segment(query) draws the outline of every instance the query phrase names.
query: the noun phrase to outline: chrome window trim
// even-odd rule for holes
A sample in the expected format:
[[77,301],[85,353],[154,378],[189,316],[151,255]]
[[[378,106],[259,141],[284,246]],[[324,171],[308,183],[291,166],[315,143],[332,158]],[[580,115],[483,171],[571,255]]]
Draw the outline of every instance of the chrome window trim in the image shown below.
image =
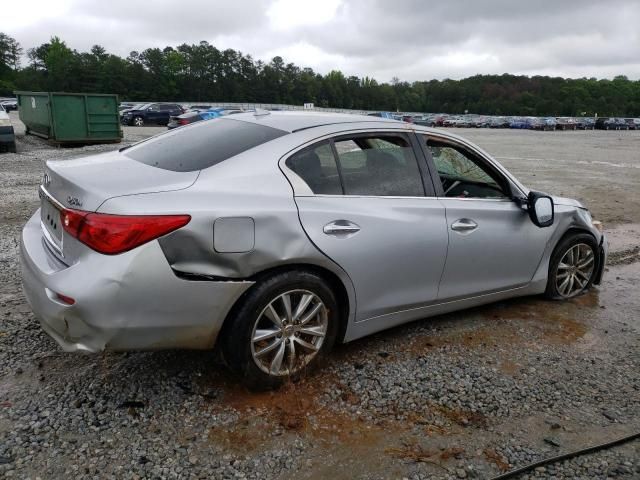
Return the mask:
[[440,199],[434,196],[391,196],[369,195],[353,195],[331,194],[315,194],[311,193],[307,195],[296,195],[296,197],[315,197],[338,198],[366,198],[389,199],[418,199],[422,200],[427,199],[435,201]]
[[451,200],[460,201],[472,201],[495,202],[514,203],[512,199],[506,197],[502,198],[486,198],[466,197],[462,198],[456,197],[434,197],[443,201],[453,201]]

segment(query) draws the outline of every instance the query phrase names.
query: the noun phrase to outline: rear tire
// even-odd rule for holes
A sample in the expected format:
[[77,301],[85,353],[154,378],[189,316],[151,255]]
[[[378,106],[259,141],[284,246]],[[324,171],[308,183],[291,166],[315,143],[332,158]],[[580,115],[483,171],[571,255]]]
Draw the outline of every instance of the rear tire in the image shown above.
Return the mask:
[[321,277],[314,273],[303,271],[290,271],[277,274],[260,281],[242,298],[227,319],[221,337],[221,349],[226,363],[248,388],[255,390],[269,390],[279,387],[288,380],[296,380],[323,362],[335,343],[339,324],[339,310],[334,292]]
[[547,284],[545,295],[548,299],[559,300],[565,300],[579,295],[589,290],[592,285],[596,275],[599,260],[598,255],[598,247],[595,239],[592,235],[585,233],[573,233],[562,239],[555,249],[551,257]]

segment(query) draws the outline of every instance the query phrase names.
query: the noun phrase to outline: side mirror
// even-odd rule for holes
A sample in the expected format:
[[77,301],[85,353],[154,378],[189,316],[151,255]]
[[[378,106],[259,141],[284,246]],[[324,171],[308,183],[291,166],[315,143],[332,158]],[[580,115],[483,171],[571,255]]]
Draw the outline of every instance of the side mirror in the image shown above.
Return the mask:
[[535,225],[541,228],[551,226],[554,221],[554,205],[551,197],[543,193],[531,191],[528,196],[528,210],[530,218]]

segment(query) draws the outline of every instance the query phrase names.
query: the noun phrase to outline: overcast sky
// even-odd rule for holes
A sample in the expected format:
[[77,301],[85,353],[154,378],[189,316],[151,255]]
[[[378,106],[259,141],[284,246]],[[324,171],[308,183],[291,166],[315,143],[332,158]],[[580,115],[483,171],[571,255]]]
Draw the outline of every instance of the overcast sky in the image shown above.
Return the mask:
[[640,79],[640,0],[254,0],[2,0],[2,30],[17,39],[25,49],[44,43],[53,35],[61,37],[72,49],[87,50],[94,44],[100,44],[112,53],[126,57],[130,51],[206,40],[219,48],[232,48],[266,61],[277,55],[302,67],[309,66],[322,73],[338,68],[348,75],[371,76],[381,81],[388,81],[395,76],[408,81],[438,78],[461,78],[479,73],[502,73],[554,75],[569,77],[610,77],[622,74],[634,79]]

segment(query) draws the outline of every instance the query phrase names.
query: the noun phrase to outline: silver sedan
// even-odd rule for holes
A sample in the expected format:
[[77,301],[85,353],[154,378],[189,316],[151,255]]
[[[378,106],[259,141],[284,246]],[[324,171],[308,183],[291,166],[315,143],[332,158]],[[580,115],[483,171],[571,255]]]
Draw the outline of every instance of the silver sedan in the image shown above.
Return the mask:
[[271,388],[319,363],[336,342],[347,342],[405,322],[517,296],[543,294],[552,299],[568,299],[600,283],[608,247],[600,226],[578,201],[530,191],[480,148],[455,135],[415,125],[368,116],[258,111],[199,123],[177,129],[120,150],[76,160],[48,162],[40,189],[41,207],[24,227],[20,248],[25,293],[43,328],[67,351],[86,351],[177,348],[209,349],[218,344],[228,365],[252,388]]

